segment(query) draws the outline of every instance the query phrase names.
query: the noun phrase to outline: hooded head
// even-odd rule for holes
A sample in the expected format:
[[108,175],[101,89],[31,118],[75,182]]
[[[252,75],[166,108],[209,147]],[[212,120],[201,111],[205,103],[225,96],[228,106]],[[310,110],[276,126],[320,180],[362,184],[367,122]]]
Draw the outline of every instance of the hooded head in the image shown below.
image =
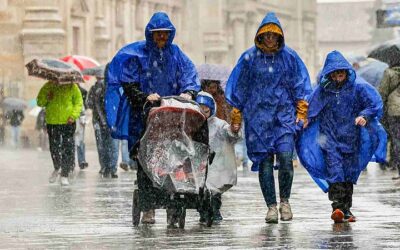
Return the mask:
[[335,50],[328,54],[318,81],[323,88],[334,87],[330,84],[337,82],[340,77],[341,72],[346,72],[346,78],[341,82],[345,83],[347,82],[352,83],[356,80],[356,75],[355,71],[350,64],[344,57],[340,52]]
[[164,32],[168,32],[168,38],[164,47],[164,48],[167,47],[172,44],[173,38],[174,40],[176,30],[174,26],[170,20],[167,14],[163,12],[158,12],[154,13],[146,27],[145,31],[146,43],[147,44],[151,47],[157,48],[157,45],[154,40],[153,35],[156,32],[162,33]]
[[209,108],[210,109],[210,113],[209,117],[211,117],[215,115],[216,113],[216,105],[215,101],[212,96],[208,93],[203,91],[200,91],[197,96],[196,101],[198,104],[203,105]]
[[282,28],[280,23],[274,12],[269,12],[264,18],[261,23],[258,29],[254,40],[255,46],[262,50],[263,52],[268,53],[276,53],[284,47],[284,36]]

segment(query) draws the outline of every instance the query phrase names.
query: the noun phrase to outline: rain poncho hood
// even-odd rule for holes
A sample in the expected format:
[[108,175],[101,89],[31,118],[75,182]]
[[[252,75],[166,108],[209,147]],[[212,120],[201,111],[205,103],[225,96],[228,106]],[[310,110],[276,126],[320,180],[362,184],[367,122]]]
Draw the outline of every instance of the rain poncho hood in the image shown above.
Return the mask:
[[[280,142],[289,135],[294,135],[296,132],[296,106],[298,101],[305,99],[307,94],[311,93],[311,86],[308,72],[304,64],[296,52],[285,45],[283,41],[281,47],[277,52],[272,54],[265,53],[255,45],[243,53],[231,74],[227,83],[225,94],[228,103],[242,112],[245,125],[246,142],[249,156],[253,163],[253,170],[256,170],[258,165],[267,155],[267,153],[275,153],[279,150],[288,151],[292,151],[294,147],[285,149],[278,149]],[[260,25],[259,29],[267,23],[273,23],[281,27],[279,22],[274,13],[268,13]]]
[[[376,90],[362,79],[357,77],[352,67],[338,51],[334,51],[328,54],[324,67],[319,78],[319,85],[310,96],[309,103],[308,117],[310,124],[301,134],[297,142],[296,148],[301,162],[313,178],[320,179],[328,183],[345,182],[356,183],[360,173],[375,154],[376,161],[384,163],[386,155],[386,133],[379,122],[383,107],[381,99]],[[337,70],[347,70],[348,74],[347,80],[338,90],[335,83],[330,79],[329,74]],[[368,121],[366,127],[355,126],[355,118],[363,115]],[[346,162],[333,162],[329,159],[341,158],[340,154],[347,156],[342,159]]]
[[[172,43],[175,33],[175,28],[165,13],[158,12],[153,15],[148,24],[145,31],[146,40],[133,43],[122,48],[113,58],[106,72],[106,79],[107,85],[105,106],[107,115],[107,123],[112,129],[112,137],[120,139],[127,139],[131,142],[130,145],[138,140],[143,129],[142,110],[132,110],[126,97],[123,92],[122,84],[137,84],[140,90],[148,95],[153,93],[157,93],[161,96],[165,96],[178,95],[186,91],[192,91],[199,92],[200,86],[195,67],[191,60],[182,52],[178,46]],[[151,30],[170,30],[170,34],[168,42],[165,47],[161,49],[157,48],[152,38]]]
[[201,105],[204,105],[208,107],[210,110],[210,117],[216,116],[215,115],[217,111],[217,106],[215,101],[211,94],[210,94],[206,92],[203,91],[199,92],[197,97],[195,101]]
[[[260,25],[256,33],[255,39],[254,40],[255,46],[264,51],[265,52],[279,51],[280,50],[284,47],[285,43],[284,42],[284,34],[280,23],[278,19],[275,14],[276,13],[270,12],[265,16]],[[271,49],[266,47],[261,41],[261,35],[268,32],[272,32],[275,33],[279,35],[278,42],[278,46],[277,48],[273,48]]]

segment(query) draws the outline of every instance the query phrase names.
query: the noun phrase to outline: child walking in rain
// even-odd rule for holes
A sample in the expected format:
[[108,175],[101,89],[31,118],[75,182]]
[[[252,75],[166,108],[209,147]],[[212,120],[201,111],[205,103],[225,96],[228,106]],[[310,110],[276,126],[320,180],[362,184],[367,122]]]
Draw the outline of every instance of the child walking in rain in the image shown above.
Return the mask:
[[[206,186],[213,193],[211,204],[213,208],[213,220],[216,222],[220,222],[223,218],[221,215],[220,210],[222,203],[221,197],[222,193],[226,191],[236,184],[237,178],[237,174],[235,158],[234,145],[242,136],[240,132],[240,122],[236,122],[230,125],[225,121],[217,117],[216,118],[217,104],[211,95],[205,92],[200,91],[196,99],[207,118],[209,134],[209,144],[212,152],[216,152],[208,171]],[[200,210],[200,222],[202,223],[206,222],[206,218],[204,212]]]
[[[347,221],[355,222],[356,218],[350,210],[352,206],[353,187],[356,183],[361,172],[365,168],[375,151],[377,146],[367,152],[360,148],[373,141],[373,137],[378,135],[381,127],[376,119],[382,112],[382,101],[377,91],[362,79],[356,77],[354,69],[338,51],[333,51],[327,55],[324,67],[319,79],[319,85],[310,96],[308,117],[310,124],[308,129],[318,129],[318,138],[315,139],[315,143],[309,143],[303,147],[319,147],[322,154],[324,164],[317,166],[304,165],[313,177],[321,178],[329,182],[329,198],[332,202],[332,209],[331,219],[336,223]],[[360,130],[365,125],[368,129],[369,136],[363,137]],[[301,149],[302,153],[306,152],[302,157],[306,158],[313,154],[311,150]]]

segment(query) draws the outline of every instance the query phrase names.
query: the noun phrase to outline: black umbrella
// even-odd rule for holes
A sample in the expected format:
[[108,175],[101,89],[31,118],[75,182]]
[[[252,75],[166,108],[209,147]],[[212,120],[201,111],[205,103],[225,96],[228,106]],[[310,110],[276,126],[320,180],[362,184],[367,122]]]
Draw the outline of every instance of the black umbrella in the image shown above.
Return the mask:
[[1,104],[4,109],[9,110],[23,110],[27,108],[27,106],[28,106],[26,101],[22,99],[11,97],[6,97]]
[[35,59],[25,65],[28,70],[28,75],[35,76],[40,78],[57,82],[61,84],[67,84],[71,83],[84,82],[83,77],[79,70],[72,65],[57,59]]
[[219,81],[221,82],[221,86],[224,90],[227,81],[232,70],[228,67],[223,65],[211,64],[201,64],[196,67],[198,73],[201,80],[212,80]]
[[386,63],[391,67],[400,66],[400,40],[398,39],[394,39],[396,40],[391,40],[384,43],[376,47],[369,53],[368,57],[374,58],[381,61]]
[[102,66],[92,67],[94,68],[89,68],[82,70],[82,74],[85,75],[96,76],[94,77],[100,78],[104,78],[105,69],[105,65],[100,65]]

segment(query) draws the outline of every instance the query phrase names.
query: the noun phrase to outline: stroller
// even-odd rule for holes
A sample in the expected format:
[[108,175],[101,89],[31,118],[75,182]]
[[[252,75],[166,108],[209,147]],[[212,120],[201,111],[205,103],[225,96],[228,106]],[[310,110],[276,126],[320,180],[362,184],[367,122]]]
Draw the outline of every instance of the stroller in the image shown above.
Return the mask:
[[[208,130],[202,132],[207,126],[206,118],[201,112],[198,104],[179,97],[165,97],[161,99],[161,105],[150,109],[147,115],[145,132],[141,139],[137,150],[138,170],[137,179],[133,193],[132,220],[134,226],[138,226],[142,211],[164,208],[174,213],[168,215],[167,221],[169,226],[177,224],[182,230],[185,226],[186,209],[196,209],[206,214],[206,223],[209,228],[212,224],[213,212],[211,205],[211,194],[206,187],[206,181],[210,156],[210,151],[208,145]],[[202,142],[199,135],[207,134],[207,142]]]

